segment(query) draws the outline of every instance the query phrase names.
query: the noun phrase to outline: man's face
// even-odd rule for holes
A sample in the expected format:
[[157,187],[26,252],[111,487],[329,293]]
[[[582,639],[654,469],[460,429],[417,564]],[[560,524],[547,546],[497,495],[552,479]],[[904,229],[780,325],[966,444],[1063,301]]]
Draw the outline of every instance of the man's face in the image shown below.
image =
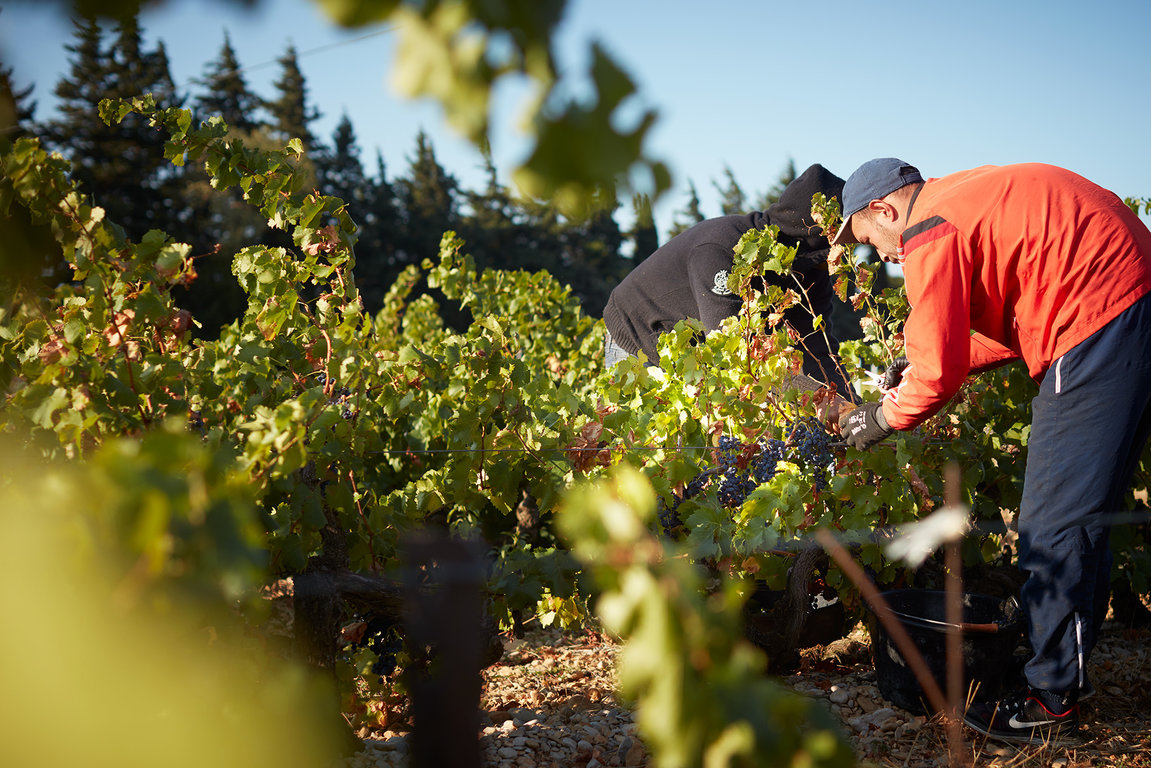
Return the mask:
[[878,212],[865,208],[852,216],[851,227],[857,242],[873,246],[882,260],[889,263],[901,263],[902,259],[897,256],[900,243],[901,230],[882,212]]

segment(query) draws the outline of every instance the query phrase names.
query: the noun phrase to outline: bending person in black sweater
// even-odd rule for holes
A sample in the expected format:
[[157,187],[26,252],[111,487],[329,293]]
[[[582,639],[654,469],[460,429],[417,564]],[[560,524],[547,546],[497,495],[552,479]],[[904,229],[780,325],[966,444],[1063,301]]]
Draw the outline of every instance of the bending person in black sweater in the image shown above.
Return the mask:
[[[702,221],[671,239],[636,266],[612,292],[602,314],[609,332],[604,356],[608,366],[627,356],[644,352],[651,364],[658,364],[657,339],[684,318],[698,318],[708,331],[716,329],[725,318],[738,314],[743,299],[727,287],[727,278],[733,264],[734,248],[744,233],[770,224],[780,227],[779,242],[798,248],[792,271],[810,300],[810,308],[801,305],[785,310],[784,321],[802,337],[803,372],[822,383],[834,384],[839,395],[854,400],[854,395],[844,376],[835,353],[838,345],[828,329],[834,287],[827,266],[829,243],[811,217],[811,199],[817,191],[828,197],[841,197],[844,181],[816,163],[788,185],[777,202],[765,210],[742,215],[728,215]],[[791,276],[769,273],[766,280],[782,287],[796,287]],[[820,330],[814,329],[812,311],[823,316],[825,322]]]

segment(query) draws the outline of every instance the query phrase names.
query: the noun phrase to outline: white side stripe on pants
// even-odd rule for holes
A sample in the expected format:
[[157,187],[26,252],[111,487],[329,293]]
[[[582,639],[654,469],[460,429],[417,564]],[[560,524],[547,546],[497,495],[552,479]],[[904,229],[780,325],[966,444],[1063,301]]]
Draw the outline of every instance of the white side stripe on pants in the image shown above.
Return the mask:
[[1075,624],[1077,645],[1078,665],[1078,687],[1081,691],[1085,686],[1086,682],[1085,665],[1085,653],[1082,622],[1080,614],[1076,611],[1075,616]]

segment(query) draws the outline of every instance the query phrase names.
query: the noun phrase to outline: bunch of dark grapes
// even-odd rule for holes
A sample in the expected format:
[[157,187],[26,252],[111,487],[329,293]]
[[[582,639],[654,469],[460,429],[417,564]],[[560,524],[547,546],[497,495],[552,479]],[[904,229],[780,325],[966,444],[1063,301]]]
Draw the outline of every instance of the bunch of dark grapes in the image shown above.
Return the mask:
[[827,488],[828,478],[834,467],[835,458],[831,450],[831,437],[819,420],[813,417],[807,417],[795,422],[791,427],[786,440],[770,438],[746,445],[734,438],[725,436],[720,439],[716,472],[718,479],[717,497],[721,505],[729,508],[738,507],[756,487],[774,478],[779,461],[787,460],[813,472],[816,490]]
[[728,436],[720,437],[716,474],[719,479],[717,491],[717,497],[721,505],[728,508],[740,506],[749,494],[758,486],[758,482],[751,476],[750,460],[755,447],[746,445],[735,438]]
[[753,460],[751,466],[752,474],[758,484],[766,483],[775,475],[778,462],[785,458],[786,450],[786,444],[781,440],[773,439],[759,441],[760,450]]
[[376,660],[371,667],[371,672],[381,677],[388,677],[395,671],[399,654],[404,650],[404,641],[397,623],[387,616],[372,615],[364,618],[366,625],[360,638],[351,644],[357,647],[365,647],[375,654]]
[[715,472],[712,468],[701,472],[685,485],[682,492],[672,493],[670,508],[661,496],[657,501],[657,515],[663,534],[673,538],[683,531],[684,524],[679,512],[679,508],[683,501],[693,498],[705,490]]
[[679,515],[678,510],[681,503],[700,494],[707,486],[716,471],[710,469],[699,473],[688,483],[680,494],[673,494],[671,508],[667,506],[662,497],[658,498],[657,513],[660,524],[665,535],[674,536],[683,525],[682,519]]
[[[333,389],[328,402],[329,405],[337,405],[341,406],[341,416],[346,420],[352,419],[356,413],[351,406],[352,391],[347,386],[337,389]],[[317,375],[318,382],[321,386],[325,386],[329,381],[325,373],[322,372]],[[332,380],[333,385],[336,380]]]
[[661,525],[666,532],[681,524],[676,511],[682,501],[695,497],[714,484],[719,502],[726,508],[739,507],[753,490],[774,476],[778,461],[784,458],[786,446],[783,441],[773,439],[760,441],[754,444],[746,444],[734,437],[721,436],[716,454],[716,465],[701,472],[687,484],[681,495],[676,496],[672,507],[668,508],[661,503],[659,511]]
[[697,495],[714,484],[718,501],[725,508],[738,508],[756,488],[772,479],[776,473],[778,462],[786,460],[806,468],[813,473],[817,491],[825,488],[834,465],[834,456],[831,450],[831,438],[817,418],[807,417],[796,422],[791,426],[786,440],[769,438],[746,444],[734,437],[722,435],[715,455],[715,465],[697,475],[674,500],[670,509],[661,501],[659,508],[659,520],[666,534],[683,524],[677,513],[680,503]]
[[686,485],[682,499],[690,499],[702,492],[707,485],[713,473],[709,470],[699,474]]
[[674,498],[673,506],[669,508],[661,496],[657,503],[657,515],[662,530],[665,535],[674,536],[677,529],[681,527],[683,523],[677,511],[681,500],[678,497]]
[[830,448],[831,437],[819,420],[813,417],[807,417],[796,422],[793,426],[786,444],[789,449],[789,460],[812,471],[815,479],[816,490],[821,490],[826,487],[828,476],[834,468],[835,458]]

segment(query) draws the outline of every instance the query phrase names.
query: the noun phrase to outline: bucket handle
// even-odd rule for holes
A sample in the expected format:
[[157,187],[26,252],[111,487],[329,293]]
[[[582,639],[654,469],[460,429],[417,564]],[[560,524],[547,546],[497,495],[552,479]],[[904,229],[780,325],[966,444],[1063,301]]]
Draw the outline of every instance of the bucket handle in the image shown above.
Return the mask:
[[982,633],[997,633],[1002,629],[999,623],[973,623],[963,622],[957,625],[942,621],[913,616],[890,609],[891,614],[899,618],[921,623],[948,628],[957,626],[961,632]]

